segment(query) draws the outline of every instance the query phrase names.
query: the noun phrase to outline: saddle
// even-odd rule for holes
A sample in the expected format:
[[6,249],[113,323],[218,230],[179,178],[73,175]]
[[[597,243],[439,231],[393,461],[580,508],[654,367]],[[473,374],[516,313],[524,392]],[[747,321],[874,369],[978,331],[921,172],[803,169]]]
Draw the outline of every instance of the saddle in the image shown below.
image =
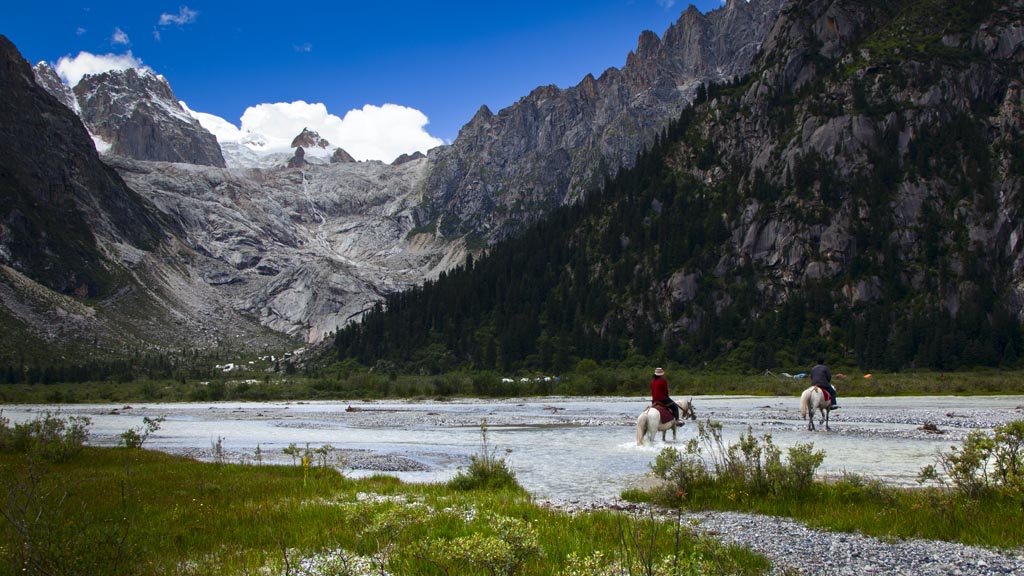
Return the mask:
[[826,401],[831,403],[832,399],[832,397],[826,389],[821,386],[815,386],[820,390],[824,397]]
[[675,418],[670,408],[660,403],[652,403],[652,407],[658,410],[660,417],[660,423],[666,423],[675,420]]

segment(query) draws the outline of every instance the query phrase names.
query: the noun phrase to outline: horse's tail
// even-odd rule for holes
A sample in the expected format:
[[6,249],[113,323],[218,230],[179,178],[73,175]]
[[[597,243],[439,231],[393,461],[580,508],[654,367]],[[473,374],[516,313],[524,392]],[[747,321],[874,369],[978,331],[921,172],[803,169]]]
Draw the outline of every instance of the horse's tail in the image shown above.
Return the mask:
[[638,446],[643,445],[643,438],[646,433],[647,413],[647,409],[637,418],[636,433],[636,441]]
[[801,396],[800,406],[801,416],[802,420],[806,418],[810,407],[810,390],[808,389],[803,392]]

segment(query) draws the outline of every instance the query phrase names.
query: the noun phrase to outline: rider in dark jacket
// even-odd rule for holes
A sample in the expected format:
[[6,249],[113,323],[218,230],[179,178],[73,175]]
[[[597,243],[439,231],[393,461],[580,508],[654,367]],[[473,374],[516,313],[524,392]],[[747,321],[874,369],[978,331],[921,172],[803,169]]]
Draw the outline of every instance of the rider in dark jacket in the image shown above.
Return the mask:
[[811,379],[812,385],[819,386],[828,392],[831,396],[831,403],[830,410],[838,409],[836,393],[835,389],[831,384],[831,375],[830,371],[824,364],[824,358],[819,358],[816,365],[811,369]]

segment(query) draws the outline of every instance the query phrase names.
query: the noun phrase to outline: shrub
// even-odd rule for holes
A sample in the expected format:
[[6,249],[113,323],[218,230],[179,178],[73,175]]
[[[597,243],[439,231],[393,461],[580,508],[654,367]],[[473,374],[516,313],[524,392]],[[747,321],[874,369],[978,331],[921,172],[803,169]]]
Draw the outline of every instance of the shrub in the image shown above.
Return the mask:
[[815,472],[824,460],[824,451],[814,451],[813,444],[797,444],[787,450],[788,462],[783,462],[781,449],[773,444],[771,435],[766,434],[759,439],[755,437],[750,429],[741,435],[738,443],[726,446],[722,436],[722,427],[719,422],[698,422],[698,437],[689,441],[683,453],[671,447],[662,450],[651,465],[652,473],[664,482],[662,500],[677,502],[703,485],[719,482],[727,484],[749,494],[779,494],[810,489]]
[[91,421],[88,417],[74,416],[64,417],[47,412],[33,421],[17,424],[10,428],[7,418],[0,418],[0,449],[26,454],[53,462],[64,462],[81,451],[87,436]]
[[138,428],[132,428],[125,431],[120,434],[120,444],[127,448],[141,449],[143,445],[150,435],[159,429],[165,418],[162,416],[155,419],[147,417],[143,417],[143,426]]
[[701,457],[696,442],[691,440],[685,452],[680,452],[673,447],[669,447],[660,451],[651,467],[655,476],[665,481],[666,495],[670,500],[673,495],[680,496],[692,493],[695,487],[710,480],[712,476]]
[[[957,490],[971,497],[977,497],[988,491],[1000,491],[1024,495],[1024,419],[995,426],[993,437],[981,431],[971,431],[960,447],[952,446],[950,452],[937,454],[938,463],[948,479]],[[945,484],[946,480],[940,475],[933,464],[921,469],[918,479],[922,483],[929,480]]]
[[542,553],[537,532],[528,522],[516,518],[489,514],[481,518],[486,526],[494,531],[494,535],[476,532],[469,535],[450,539],[440,538],[431,538],[419,541],[412,552],[416,557],[426,560],[439,568],[446,574],[467,574],[480,573],[504,576],[512,576],[519,573],[529,559]]
[[467,470],[459,472],[448,484],[450,488],[458,490],[503,489],[518,491],[523,491],[516,479],[514,471],[509,467],[505,459],[496,455],[496,449],[489,446],[487,435],[487,423],[485,418],[481,423],[482,444],[480,453],[470,457],[471,462]]
[[789,484],[795,488],[801,490],[810,488],[813,482],[813,477],[817,469],[824,462],[824,451],[813,451],[813,443],[798,443],[787,450],[788,460]]

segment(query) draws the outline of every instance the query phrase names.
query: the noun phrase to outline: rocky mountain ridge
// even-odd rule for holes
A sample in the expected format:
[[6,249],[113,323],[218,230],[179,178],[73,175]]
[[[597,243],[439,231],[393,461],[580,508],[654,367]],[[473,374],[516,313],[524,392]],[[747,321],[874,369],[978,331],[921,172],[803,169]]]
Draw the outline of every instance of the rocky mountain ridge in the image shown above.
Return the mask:
[[147,69],[112,70],[98,74],[87,74],[73,87],[67,87],[46,62],[39,62],[33,70],[37,83],[65,105],[80,116],[101,152],[135,159],[196,164],[224,167],[225,161],[216,138],[180,105],[166,79]]
[[[648,321],[660,339],[672,342],[708,341],[716,333],[721,347],[736,346],[721,331],[722,320],[736,314],[754,324],[760,318],[795,315],[792,346],[821,337],[838,356],[850,348],[864,367],[990,365],[1020,349],[1019,322],[1024,319],[1024,210],[1024,156],[1019,137],[1024,126],[1024,1],[979,2],[967,8],[951,0],[902,1],[882,5],[844,0],[788,2],[766,38],[749,81],[736,89],[718,90],[705,101],[668,163],[721,203],[721,238],[666,277],[644,312],[624,319],[637,331]],[[767,347],[754,354],[754,366],[776,361],[777,348]]]
[[597,78],[588,74],[578,85],[564,90],[553,86],[541,86],[510,107],[495,114],[484,105],[462,129],[453,144],[430,151],[431,167],[425,185],[430,215],[443,235],[455,235],[473,232],[492,240],[507,237],[558,205],[577,200],[589,190],[599,187],[604,177],[632,164],[637,154],[652,142],[654,135],[691,103],[701,84],[725,81],[744,75],[781,6],[783,0],[730,0],[721,8],[702,14],[691,5],[661,38],[651,31],[641,33],[636,51],[629,53],[622,69],[610,68]]
[[[161,352],[170,349],[280,349],[316,341],[355,318],[389,292],[413,286],[449,267],[465,255],[457,243],[436,243],[428,236],[412,234],[425,158],[392,167],[379,162],[319,164],[293,169],[230,169],[184,163],[138,161],[109,153],[101,161],[81,120],[36,84],[31,70],[8,41],[2,60],[13,72],[0,78],[5,96],[3,124],[19,128],[1,139],[4,173],[31,175],[3,186],[4,211],[0,232],[0,321],[23,336],[2,340],[0,362],[33,357],[50,349],[80,358],[122,356],[131,351]],[[94,302],[82,302],[73,296],[93,298]]]
[[73,354],[77,359],[128,355],[171,347],[205,349],[228,343],[235,347],[285,346],[286,339],[226,309],[208,284],[196,282],[185,264],[200,256],[179,242],[183,228],[126,184],[116,170],[102,161],[86,128],[75,114],[36,83],[32,69],[6,37],[0,36],[0,91],[4,96],[0,111],[0,322],[5,328],[0,344],[0,363],[60,363]]
[[[581,358],[759,371],[805,365],[817,357],[870,370],[1020,366],[1024,340],[1024,149],[1024,0],[963,3],[956,0],[905,0],[881,4],[854,0],[808,0],[784,4],[746,78],[709,87],[659,135],[635,166],[610,179],[603,191],[521,235],[422,291],[390,297],[388,310],[367,315],[363,323],[338,333],[338,357],[391,365],[413,362],[411,369],[440,370],[431,357],[445,358],[444,369],[461,366],[508,370],[561,370]],[[432,337],[431,326],[446,326],[444,338]]]
[[2,170],[3,211],[0,217],[0,263],[32,277],[55,292],[95,297],[110,294],[112,262],[97,237],[130,249],[151,249],[161,241],[165,224],[154,212],[147,209],[144,200],[130,189],[115,171],[101,162],[87,132],[73,113],[36,84],[32,70],[6,38],[0,36],[0,90],[4,95],[4,106],[0,107],[0,139]]

